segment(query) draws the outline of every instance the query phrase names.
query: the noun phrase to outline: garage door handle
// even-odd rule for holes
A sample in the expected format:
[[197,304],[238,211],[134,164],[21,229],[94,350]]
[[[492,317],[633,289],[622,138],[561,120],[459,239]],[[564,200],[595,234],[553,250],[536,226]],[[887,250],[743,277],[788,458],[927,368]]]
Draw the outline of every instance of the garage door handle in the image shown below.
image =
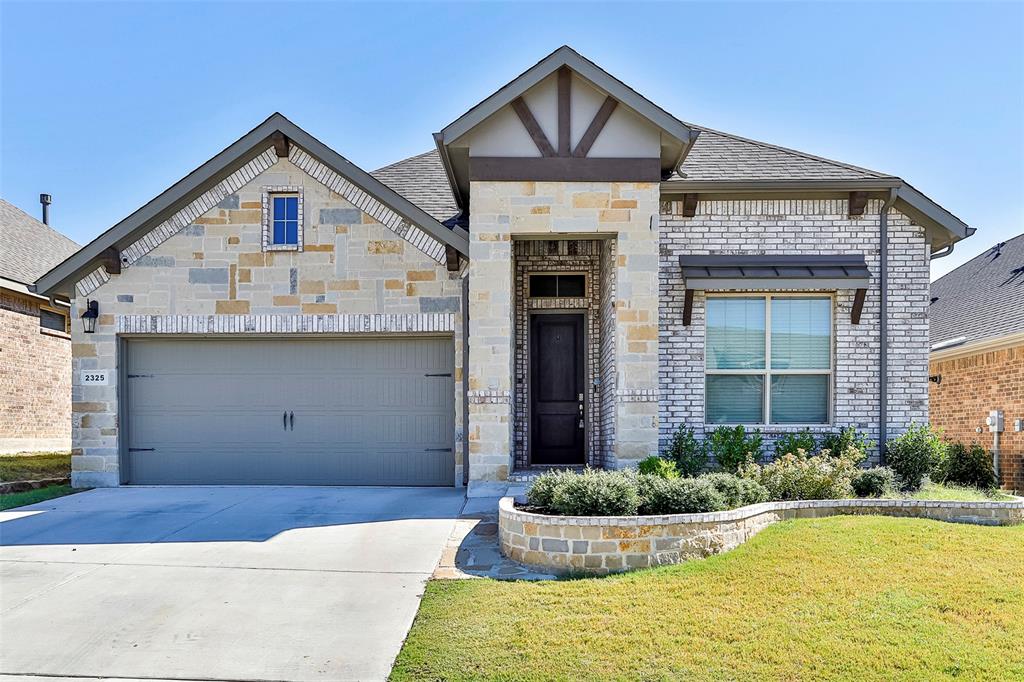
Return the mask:
[[287,430],[287,411],[283,411],[283,430]]
[[294,413],[293,411],[289,413],[290,429],[290,430],[294,431]]
[[452,373],[428,373],[423,376],[427,377],[452,377]]
[[452,452],[452,448],[428,448],[424,450],[426,451],[424,452]]

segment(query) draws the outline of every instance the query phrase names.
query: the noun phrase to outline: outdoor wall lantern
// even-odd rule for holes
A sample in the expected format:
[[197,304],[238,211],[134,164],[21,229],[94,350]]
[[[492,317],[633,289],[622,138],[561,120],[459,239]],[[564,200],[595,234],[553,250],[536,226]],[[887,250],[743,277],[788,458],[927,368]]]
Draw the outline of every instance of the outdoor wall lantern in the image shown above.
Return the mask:
[[87,299],[85,311],[82,313],[81,317],[85,334],[86,333],[94,333],[96,327],[98,316],[98,301]]

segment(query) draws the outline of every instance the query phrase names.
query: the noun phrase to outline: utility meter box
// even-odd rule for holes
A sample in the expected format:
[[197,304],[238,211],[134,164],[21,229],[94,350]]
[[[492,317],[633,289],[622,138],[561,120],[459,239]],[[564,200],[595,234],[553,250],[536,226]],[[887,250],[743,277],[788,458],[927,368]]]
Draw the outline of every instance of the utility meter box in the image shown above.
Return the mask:
[[988,426],[989,432],[1004,432],[1004,419],[1003,412],[998,410],[991,410],[986,420],[986,425]]

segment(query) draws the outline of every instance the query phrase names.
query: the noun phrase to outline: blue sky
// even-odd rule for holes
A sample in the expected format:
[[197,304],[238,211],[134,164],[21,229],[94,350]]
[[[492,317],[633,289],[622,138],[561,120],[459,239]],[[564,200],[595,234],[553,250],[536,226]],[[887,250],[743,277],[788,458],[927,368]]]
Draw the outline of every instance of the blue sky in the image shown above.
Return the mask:
[[53,194],[52,223],[79,243],[90,241],[277,110],[361,166],[369,170],[433,147],[430,135],[549,52],[566,42],[683,120],[899,175],[979,230],[932,270],[936,276],[1024,229],[1024,3],[789,3],[571,4],[425,3],[104,3],[4,2],[0,2],[0,195],[36,216],[40,191]]

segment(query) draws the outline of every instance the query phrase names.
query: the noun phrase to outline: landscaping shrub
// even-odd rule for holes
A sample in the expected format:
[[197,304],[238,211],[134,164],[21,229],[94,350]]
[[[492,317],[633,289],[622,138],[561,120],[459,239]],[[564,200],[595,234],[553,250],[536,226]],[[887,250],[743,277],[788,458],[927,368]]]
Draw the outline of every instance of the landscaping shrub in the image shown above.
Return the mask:
[[948,446],[944,455],[936,467],[931,478],[939,482],[979,488],[985,490],[994,489],[998,483],[994,470],[990,453],[978,443],[973,443],[969,446],[959,443],[955,443]]
[[730,473],[736,473],[745,463],[758,461],[762,453],[763,438],[759,430],[755,430],[752,434],[748,436],[744,427],[740,425],[735,427],[721,426],[715,429],[711,434],[709,440],[711,453],[713,454],[720,469]]
[[843,457],[811,456],[799,449],[797,453],[784,455],[773,462],[762,466],[753,462],[741,467],[741,476],[756,481],[766,488],[771,500],[834,499],[852,497],[852,480],[857,469],[851,460]]
[[722,495],[728,508],[735,508],[767,501],[769,497],[768,490],[755,481],[726,473],[712,473],[702,476],[697,480],[706,480]]
[[[865,434],[852,427],[847,427],[836,433],[828,433],[821,438],[820,451],[828,450],[832,456],[846,456],[858,463],[867,457],[867,453],[876,445]],[[852,453],[855,451],[860,453],[859,458]]]
[[775,447],[775,453],[777,457],[787,454],[796,453],[797,450],[803,450],[809,453],[816,451],[817,445],[814,434],[809,430],[806,429],[797,433],[789,433],[785,434],[776,440]]
[[668,449],[665,454],[666,458],[674,461],[679,474],[685,477],[694,477],[703,472],[707,464],[709,445],[708,441],[701,441],[696,438],[693,429],[681,424],[673,435]]
[[641,474],[647,474],[656,476],[667,479],[672,478],[678,478],[680,474],[673,462],[658,456],[651,456],[639,462],[638,469]]
[[724,510],[729,507],[724,497],[706,477],[665,479],[648,475],[639,475],[637,482],[638,490],[641,498],[640,513],[645,515],[660,514],[701,513]]
[[946,445],[940,438],[939,434],[926,425],[912,425],[905,433],[887,442],[886,449],[886,462],[895,472],[898,484],[902,491],[914,491],[919,490],[925,477],[929,475],[936,466],[941,466],[945,456]]
[[896,476],[894,471],[887,467],[875,467],[867,469],[860,469],[853,475],[852,486],[854,493],[857,497],[882,497],[890,494],[896,490]]
[[633,472],[607,471],[588,469],[582,473],[568,476],[555,485],[550,505],[551,510],[562,515],[605,516],[636,515],[640,502],[636,476]]
[[535,478],[526,495],[527,503],[531,506],[550,510],[555,490],[564,482],[577,474],[570,470],[552,470],[544,473]]

